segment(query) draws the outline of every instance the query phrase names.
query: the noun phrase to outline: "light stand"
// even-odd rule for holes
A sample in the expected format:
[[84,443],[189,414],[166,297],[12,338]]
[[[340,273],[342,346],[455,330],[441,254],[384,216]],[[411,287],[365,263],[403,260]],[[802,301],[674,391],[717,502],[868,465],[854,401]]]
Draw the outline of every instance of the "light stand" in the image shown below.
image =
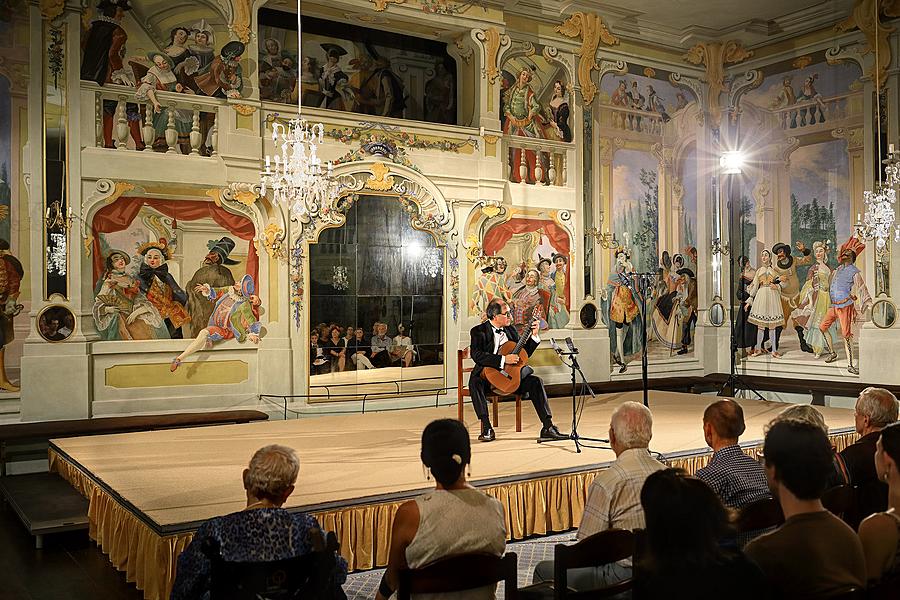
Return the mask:
[[[597,398],[579,364],[577,359],[578,349],[575,347],[571,337],[567,337],[565,340],[569,351],[564,351],[558,344],[554,338],[551,338],[551,345],[565,365],[570,368],[571,372],[572,394],[572,430],[569,437],[574,441],[577,454],[581,452],[581,448],[584,444],[579,441],[583,439],[596,442],[609,443],[608,439],[581,437],[577,432],[578,419],[576,384],[576,372],[581,375],[582,381],[582,390],[586,389],[590,394],[592,398]],[[567,356],[570,362],[565,362]]]

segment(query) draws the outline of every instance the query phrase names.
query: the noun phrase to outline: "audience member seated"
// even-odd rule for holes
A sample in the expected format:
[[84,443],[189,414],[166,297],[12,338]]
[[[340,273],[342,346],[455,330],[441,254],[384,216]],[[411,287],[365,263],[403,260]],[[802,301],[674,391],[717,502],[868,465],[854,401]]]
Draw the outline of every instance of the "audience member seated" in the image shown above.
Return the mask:
[[414,356],[414,351],[412,341],[410,337],[405,335],[405,329],[401,322],[398,326],[398,335],[393,338],[392,342],[391,353],[392,361],[400,361],[403,367],[410,367]]
[[342,330],[342,337],[345,343],[345,348],[355,337],[355,326],[347,326],[346,329]]
[[[398,585],[398,574],[401,569],[422,567],[446,557],[471,553],[502,555],[505,549],[506,535],[504,511],[499,502],[467,484],[465,470],[471,459],[469,434],[464,425],[455,419],[442,419],[431,422],[422,433],[421,460],[435,478],[436,489],[417,499],[403,503],[396,513],[392,528],[388,564],[376,598],[382,600],[391,597]],[[441,600],[464,599],[494,599],[495,585],[454,594],[440,594]]]
[[[616,460],[596,476],[589,489],[582,519],[576,537],[580,540],[607,529],[621,529],[632,530],[644,527],[644,516],[640,501],[641,489],[649,475],[666,467],[650,455],[648,448],[652,435],[652,415],[648,408],[636,402],[625,402],[613,412],[609,430],[610,445],[616,455]],[[631,577],[632,563],[628,560],[597,568],[571,569],[567,575],[569,587],[576,590],[592,589],[606,586]],[[554,580],[554,561],[541,561],[534,571],[534,583]]]
[[706,409],[703,416],[703,429],[705,441],[714,451],[708,465],[696,471],[696,477],[708,485],[727,507],[737,509],[744,507],[753,502],[770,496],[764,469],[757,461],[744,453],[738,444],[738,440],[745,430],[745,422],[742,408],[736,401],[724,399],[712,403]]
[[310,352],[311,366],[310,375],[316,375],[330,372],[330,366],[322,345],[319,341],[319,335],[317,330],[313,329],[310,335]]
[[[282,560],[304,555],[312,552],[310,532],[320,528],[314,517],[304,513],[287,511],[281,508],[294,489],[299,471],[299,460],[293,449],[278,445],[269,445],[258,450],[251,459],[248,468],[243,471],[243,484],[246,491],[247,505],[243,511],[212,519],[201,526],[186,549],[178,558],[176,576],[170,600],[189,600],[206,598],[209,590],[210,561],[201,549],[205,541],[216,541],[225,562],[262,562]],[[334,574],[338,586],[346,580],[346,561],[338,556],[336,562],[339,572]]]
[[[827,435],[830,433],[828,427],[821,413],[811,405],[801,404],[789,406],[782,411],[774,420],[791,419],[798,420],[810,423],[820,428]],[[833,467],[826,490],[839,486],[850,484],[849,472],[845,464],[843,459],[832,444],[832,459]]]
[[875,464],[879,479],[887,483],[889,490],[888,511],[872,514],[862,522],[858,529],[866,560],[867,575],[870,582],[877,582],[886,575],[892,575],[900,572],[900,470],[900,423],[895,423],[883,428],[876,443]]
[[391,338],[387,336],[387,325],[378,321],[375,326],[375,334],[371,339],[370,343],[371,353],[371,362],[376,368],[387,367],[391,365],[391,358],[390,349],[392,342]]
[[361,328],[356,328],[354,336],[347,345],[347,352],[350,357],[352,363],[357,370],[370,369],[375,368],[368,358],[371,348],[371,343],[365,339],[365,331]]
[[746,555],[760,567],[779,596],[792,599],[823,598],[851,588],[865,588],[866,570],[862,546],[855,532],[842,521],[824,508],[821,499],[833,467],[831,445],[821,429],[808,423],[792,420],[775,420],[766,434],[764,445],[765,468],[770,487],[780,504],[786,520],[779,529],[754,540],[745,547]]
[[864,517],[887,509],[887,485],[878,479],[874,464],[875,445],[882,428],[898,420],[898,402],[896,397],[886,389],[874,387],[866,387],[859,395],[855,408],[855,428],[861,437],[858,441],[844,449],[841,454],[848,469],[851,483],[857,490],[856,510],[852,510],[846,517],[851,527],[857,527]]
[[635,580],[634,596],[635,600],[670,598],[752,600],[770,597],[770,587],[760,569],[738,550],[722,544],[722,540],[733,536],[730,525],[731,514],[708,485],[678,469],[666,469],[651,474],[646,480],[640,493],[640,500],[646,522],[645,545],[636,567],[638,574]]
[[333,326],[330,331],[330,337],[325,346],[325,351],[332,365],[332,372],[339,372],[345,370],[346,360],[346,349],[345,342],[340,333],[339,327]]

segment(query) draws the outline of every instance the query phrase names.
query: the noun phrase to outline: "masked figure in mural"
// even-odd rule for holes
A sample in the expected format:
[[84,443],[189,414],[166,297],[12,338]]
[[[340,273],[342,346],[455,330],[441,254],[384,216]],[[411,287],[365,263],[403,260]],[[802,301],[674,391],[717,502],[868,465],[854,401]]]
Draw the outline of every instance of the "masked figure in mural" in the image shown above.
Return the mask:
[[197,74],[205,74],[209,69],[215,57],[215,53],[213,45],[213,32],[211,28],[204,19],[195,24],[192,28],[193,34],[193,42],[189,47],[190,55],[197,60]]
[[813,244],[813,252],[816,262],[808,271],[806,281],[798,296],[797,308],[790,314],[794,322],[804,333],[804,341],[818,359],[825,347],[825,340],[819,328],[830,306],[830,298],[828,289],[832,271],[827,262],[828,247],[824,242],[818,241]]
[[550,294],[539,287],[540,273],[535,269],[530,269],[526,271],[523,283],[512,295],[510,306],[513,312],[513,326],[527,326],[529,316],[537,306],[538,310],[534,312],[534,318],[540,318],[541,329],[548,329],[546,318],[549,311]]
[[197,287],[206,284],[213,288],[224,288],[234,285],[235,281],[232,273],[225,265],[235,265],[240,263],[227,257],[235,246],[235,241],[228,237],[224,237],[218,240],[209,240],[207,244],[209,252],[203,260],[202,266],[197,270],[187,285],[188,294],[187,309],[190,316],[190,322],[186,325],[185,336],[193,338],[207,326],[214,307],[202,292],[197,292]]
[[341,57],[347,54],[346,50],[340,46],[330,43],[324,43],[320,45],[326,53],[326,63],[322,71],[320,81],[323,98],[321,107],[334,110],[350,110],[352,106],[352,95],[348,88],[348,76],[342,69],[339,63]]
[[[541,114],[541,107],[530,85],[532,78],[532,72],[528,69],[522,69],[518,76],[516,84],[508,90],[503,110],[505,116],[504,133],[510,135],[537,138],[542,138],[543,121]],[[520,182],[521,149],[510,148],[511,163],[510,177],[512,182]],[[534,173],[537,156],[534,150],[525,150],[526,180],[530,183],[534,183]]]
[[[781,288],[781,299],[783,318],[782,327],[775,330],[776,345],[780,345],[780,337],[784,326],[788,324],[792,311],[792,306],[796,306],[797,299],[800,291],[800,284],[797,272],[797,267],[812,264],[813,258],[809,249],[801,242],[796,242],[796,248],[804,255],[800,257],[791,256],[791,248],[787,244],[779,243],[773,247],[772,252],[777,258],[773,267],[775,274],[779,279]],[[806,342],[802,326],[795,322],[794,327],[800,341],[800,347],[803,352],[813,352]]]
[[647,87],[647,110],[658,113],[661,115],[663,122],[668,122],[671,118],[667,111],[664,103],[661,97],[657,93],[652,85],[648,84]]
[[679,301],[680,321],[682,324],[681,345],[681,349],[676,352],[681,355],[687,354],[692,340],[692,331],[696,327],[698,306],[697,285],[694,272],[688,268],[683,268],[676,271],[680,279],[678,289]]
[[80,76],[82,80],[94,81],[100,85],[114,82],[114,73],[123,69],[123,55],[128,36],[121,24],[125,12],[133,9],[129,0],[101,0],[97,6],[99,16],[92,21],[89,29],[82,39],[83,56]]
[[443,61],[438,61],[435,65],[435,76],[425,84],[424,97],[424,119],[429,122],[451,124],[456,124],[456,91],[453,75],[447,68]]
[[788,76],[785,76],[782,81],[782,86],[778,91],[775,97],[770,104],[769,109],[776,110],[788,107],[796,104],[797,100],[792,84],[792,77]]
[[[784,326],[784,315],[781,303],[782,284],[776,272],[771,263],[772,257],[770,250],[763,250],[760,256],[761,265],[756,271],[753,281],[747,290],[748,296],[743,309],[748,312],[748,321],[758,327],[758,342],[761,349],[751,351],[750,355],[754,356],[763,352],[763,330],[771,331]],[[780,358],[778,350],[779,335],[774,330],[771,336],[773,357]]]
[[504,257],[494,257],[493,265],[483,268],[476,284],[476,289],[473,295],[473,312],[480,316],[484,316],[484,312],[491,299],[498,298],[507,302],[511,299],[506,275],[507,263]]
[[96,294],[95,301],[92,312],[97,330],[102,340],[133,340],[166,339],[170,337],[164,319],[140,289],[140,282],[125,269],[131,260],[127,253],[113,249],[106,258],[106,270]]
[[565,84],[560,80],[554,81],[554,90],[548,105],[547,113],[549,122],[551,123],[554,136],[561,141],[568,142],[572,142],[572,132],[569,124],[570,110]]
[[555,254],[552,258],[555,268],[553,275],[553,285],[550,291],[549,309],[548,316],[548,326],[553,329],[557,329],[565,327],[569,322],[570,318],[567,306],[567,257],[561,254]]
[[184,307],[187,301],[187,295],[178,284],[168,270],[167,260],[171,259],[170,249],[164,239],[157,242],[149,242],[142,245],[138,248],[138,253],[144,257],[138,273],[141,291],[164,319],[168,320],[171,325],[169,327],[170,337],[181,338],[180,328],[191,319]]
[[230,41],[222,47],[219,56],[215,57],[204,74],[195,77],[196,84],[203,94],[210,97],[229,98],[240,98],[243,87],[242,69],[240,65],[240,60],[245,49],[245,45],[239,41]]
[[740,274],[737,281],[736,298],[740,304],[740,309],[735,317],[734,331],[735,338],[733,352],[742,351],[749,348],[752,352],[756,345],[758,329],[756,325],[748,321],[749,311],[745,302],[751,297],[748,290],[755,277],[755,270],[751,264],[748,256],[740,256],[737,261],[740,269]]
[[620,367],[619,372],[624,373],[627,368],[626,363],[629,357],[640,351],[641,347],[640,330],[640,313],[633,280],[634,268],[630,260],[630,254],[625,248],[619,247],[615,253],[615,270],[610,276],[607,286],[609,302],[609,320],[611,348],[614,362]]
[[[168,109],[164,110],[157,97],[156,91],[166,91],[193,94],[192,90],[178,81],[173,69],[173,63],[171,58],[164,54],[157,52],[147,55],[153,64],[140,80],[140,84],[135,95],[136,100],[143,102],[151,102],[153,106],[153,126],[156,133],[154,148],[164,148],[168,145],[165,139],[165,133],[168,126]],[[174,125],[178,135],[178,143],[185,144],[192,129],[193,119],[192,111],[184,109],[175,109],[174,114]]]
[[202,329],[185,350],[172,361],[170,370],[174,372],[182,363],[186,357],[203,349],[210,349],[215,342],[230,339],[236,339],[241,343],[248,339],[255,344],[259,343],[262,324],[259,320],[260,298],[254,294],[255,286],[253,279],[250,275],[245,275],[240,282],[227,287],[213,288],[207,284],[199,285],[193,290],[204,294],[208,301],[215,305],[206,328]]
[[14,333],[13,320],[25,307],[18,303],[22,278],[24,277],[24,270],[20,261],[10,253],[10,246],[8,241],[0,238],[0,390],[8,392],[19,392],[20,388],[14,385],[8,380],[5,369],[5,349],[14,339]]
[[856,260],[865,247],[857,238],[852,237],[840,247],[839,259],[840,263],[833,273],[829,288],[831,305],[828,309],[823,320],[818,326],[823,336],[828,355],[825,362],[830,363],[837,360],[837,356],[829,329],[834,322],[838,321],[848,360],[848,371],[853,374],[859,374],[858,368],[853,361],[853,339],[867,309],[871,307],[872,299],[864,281],[861,272],[855,265]]
[[612,93],[610,101],[612,105],[626,107],[630,105],[630,101],[628,93],[627,84],[625,80],[620,80],[616,90]]

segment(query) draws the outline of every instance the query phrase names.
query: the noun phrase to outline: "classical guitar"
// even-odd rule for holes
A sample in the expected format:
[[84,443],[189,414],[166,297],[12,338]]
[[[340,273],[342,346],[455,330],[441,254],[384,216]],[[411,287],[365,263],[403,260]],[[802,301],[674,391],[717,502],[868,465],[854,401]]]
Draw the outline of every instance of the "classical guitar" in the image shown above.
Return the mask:
[[488,380],[494,390],[503,395],[511,395],[517,390],[521,382],[521,370],[527,363],[529,356],[524,347],[531,335],[531,328],[538,315],[539,307],[535,307],[528,321],[527,327],[517,342],[508,341],[502,344],[498,350],[498,354],[505,356],[511,354],[519,355],[519,362],[513,365],[505,364],[503,370],[485,366],[481,374]]

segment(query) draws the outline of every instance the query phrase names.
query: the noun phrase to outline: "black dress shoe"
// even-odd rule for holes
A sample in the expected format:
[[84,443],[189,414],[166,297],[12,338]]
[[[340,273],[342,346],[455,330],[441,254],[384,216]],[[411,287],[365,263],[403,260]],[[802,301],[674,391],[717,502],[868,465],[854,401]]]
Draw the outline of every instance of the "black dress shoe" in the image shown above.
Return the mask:
[[561,433],[555,425],[551,424],[542,428],[539,438],[542,441],[548,441],[565,440],[570,439],[570,436]]
[[495,440],[495,433],[493,428],[489,426],[485,427],[483,425],[481,434],[478,436],[478,440],[482,442],[490,442]]
[[688,353],[688,351],[689,351],[687,347],[682,347],[681,349],[676,352],[676,354],[680,355],[684,355]]

